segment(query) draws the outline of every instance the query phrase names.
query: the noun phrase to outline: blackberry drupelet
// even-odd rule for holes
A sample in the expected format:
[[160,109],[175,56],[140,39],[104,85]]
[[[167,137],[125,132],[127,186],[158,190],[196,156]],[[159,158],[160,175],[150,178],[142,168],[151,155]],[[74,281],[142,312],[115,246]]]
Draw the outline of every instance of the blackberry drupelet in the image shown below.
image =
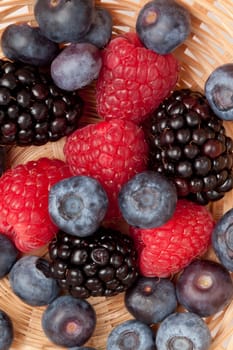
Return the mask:
[[0,144],[5,145],[15,144],[20,146],[35,145],[42,145],[50,141],[56,141],[62,137],[70,134],[77,128],[83,109],[83,101],[77,92],[66,92],[60,89],[54,84],[49,72],[47,68],[40,68],[22,63],[4,60],[0,60]]
[[113,296],[126,290],[134,282],[138,275],[137,256],[133,241],[129,236],[118,231],[109,228],[99,227],[97,231],[92,235],[84,238],[72,236],[61,231],[56,236],[49,245],[50,267],[50,276],[56,279],[62,290],[75,297],[82,298],[87,298],[91,296]]
[[231,138],[227,136],[224,126],[223,121],[217,117],[211,109],[206,98],[202,93],[188,89],[182,89],[173,92],[146,121],[143,126],[150,149],[149,162],[149,168],[156,171],[163,173],[174,181],[179,197],[184,197],[200,204],[205,205],[211,201],[215,201],[221,199],[225,193],[233,188],[233,142]]

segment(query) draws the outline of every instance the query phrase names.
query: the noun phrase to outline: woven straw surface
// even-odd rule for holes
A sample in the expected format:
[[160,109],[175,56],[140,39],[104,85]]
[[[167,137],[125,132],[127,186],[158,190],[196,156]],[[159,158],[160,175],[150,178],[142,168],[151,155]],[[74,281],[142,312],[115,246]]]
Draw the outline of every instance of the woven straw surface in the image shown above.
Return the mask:
[[[192,18],[192,32],[185,44],[174,52],[182,66],[181,76],[177,87],[188,87],[199,90],[203,90],[205,80],[215,67],[224,63],[233,62],[233,0],[184,0],[180,2],[190,10]],[[8,279],[4,278],[0,283],[0,308],[9,313],[13,320],[15,332],[15,338],[11,350],[51,350],[57,348],[45,336],[41,328],[41,317],[44,307],[32,308],[23,303],[10,291]],[[94,305],[97,315],[97,326],[93,336],[88,345],[104,350],[107,335],[114,326],[131,317],[124,308],[123,295],[109,298],[92,298],[88,300]],[[105,7],[112,12],[114,22],[113,35],[134,29],[136,17],[139,10],[147,1],[143,0],[122,0],[106,1],[96,0],[96,3]],[[210,350],[233,350],[233,301],[224,311],[213,317],[206,319],[212,333],[213,339]],[[64,139],[41,147],[29,147],[25,148],[15,147],[10,148],[8,154],[8,167],[44,156],[53,157],[64,159],[63,150]],[[0,0],[0,32],[10,23],[26,21],[34,23],[33,12],[34,0]],[[88,103],[83,122],[96,122],[98,118],[95,107],[94,84],[81,92],[82,96]],[[233,206],[233,191],[227,194],[224,199],[209,206],[216,219]],[[233,136],[233,122],[227,122],[225,126],[228,134]],[[216,259],[214,255],[210,250],[208,257]],[[45,250],[39,254],[47,253]]]

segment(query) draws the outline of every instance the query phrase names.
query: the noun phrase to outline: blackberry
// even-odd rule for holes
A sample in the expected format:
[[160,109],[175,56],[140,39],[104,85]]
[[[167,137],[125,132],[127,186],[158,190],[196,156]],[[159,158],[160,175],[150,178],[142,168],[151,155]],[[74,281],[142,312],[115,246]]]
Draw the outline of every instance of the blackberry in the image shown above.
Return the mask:
[[75,297],[82,298],[87,298],[91,296],[113,296],[126,290],[136,279],[138,275],[137,256],[133,241],[129,236],[118,231],[100,226],[96,232],[92,235],[84,238],[72,236],[61,231],[59,231],[56,237],[49,243],[50,269],[50,276],[56,279],[62,290]]
[[56,141],[62,137],[71,134],[78,126],[78,122],[82,114],[83,108],[83,101],[76,91],[66,92],[60,89],[55,85],[47,68],[40,68],[22,63],[18,62],[12,62],[5,60],[0,60],[0,144],[5,145],[15,144],[20,146],[35,145],[42,145],[50,141]]
[[233,174],[232,170],[233,160],[233,142],[231,138],[227,136],[224,126],[223,121],[216,116],[210,107],[206,98],[201,92],[193,91],[189,89],[182,89],[173,92],[146,121],[143,126],[146,138],[150,148],[149,161],[149,169],[163,173],[175,183],[177,189],[178,197],[184,197],[200,204],[205,205],[211,201],[215,201],[224,197],[224,194],[233,188]]

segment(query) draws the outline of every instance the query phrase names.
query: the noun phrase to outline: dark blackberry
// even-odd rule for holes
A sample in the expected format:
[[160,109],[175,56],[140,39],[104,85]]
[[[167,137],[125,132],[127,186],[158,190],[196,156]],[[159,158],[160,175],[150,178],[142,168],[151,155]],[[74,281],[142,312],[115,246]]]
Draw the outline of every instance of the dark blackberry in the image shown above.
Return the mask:
[[177,188],[178,196],[187,198],[202,205],[206,205],[210,201],[215,201],[221,199],[225,193],[233,188],[233,174],[232,170],[233,152],[233,142],[231,138],[227,136],[222,120],[217,117],[211,109],[206,98],[202,93],[186,89],[182,89],[173,92],[146,121],[143,127],[150,148],[149,163],[149,169],[161,172],[173,180]]
[[20,146],[35,145],[42,145],[50,141],[56,141],[62,137],[70,134],[78,127],[78,123],[83,111],[83,101],[76,91],[70,92],[64,91],[56,87],[47,68],[40,68],[22,63],[0,60],[0,107],[1,111],[0,116],[0,144],[5,145],[15,144]]
[[82,298],[87,298],[91,296],[110,296],[115,295],[124,291],[135,281],[138,275],[137,258],[136,252],[133,241],[129,236],[118,231],[101,227],[92,235],[84,238],[80,238],[67,234],[61,230],[49,245],[50,267],[50,271],[51,277],[55,278],[62,289],[75,297]]

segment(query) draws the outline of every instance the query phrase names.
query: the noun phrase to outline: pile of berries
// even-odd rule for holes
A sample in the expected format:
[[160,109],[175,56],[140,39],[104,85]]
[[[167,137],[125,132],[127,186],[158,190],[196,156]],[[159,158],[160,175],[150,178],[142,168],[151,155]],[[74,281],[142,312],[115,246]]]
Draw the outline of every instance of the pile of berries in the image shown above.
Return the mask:
[[[190,35],[191,17],[188,11],[174,0],[153,0],[144,5],[138,15],[134,31],[121,36],[112,37],[113,19],[110,12],[90,0],[52,1],[37,0],[33,9],[38,26],[32,27],[27,23],[11,24],[2,32],[1,45],[6,58],[0,60],[0,201],[0,279],[8,276],[11,290],[24,302],[31,306],[45,306],[41,324],[45,334],[53,344],[74,349],[96,350],[84,346],[94,333],[97,322],[96,313],[88,298],[100,296],[109,297],[124,292],[124,303],[132,318],[116,326],[107,337],[106,350],[167,350],[167,343],[173,349],[184,348],[208,350],[211,343],[211,332],[203,319],[223,310],[233,300],[232,263],[232,208],[216,223],[206,204],[220,199],[233,188],[233,140],[227,135],[223,121],[233,120],[233,63],[218,67],[209,77],[202,92],[176,88],[179,77],[180,63],[173,53]],[[50,141],[54,142],[64,137],[64,160],[41,158],[6,170],[6,145],[28,146],[33,144],[39,147]],[[80,122],[85,104],[79,95],[80,89],[95,82],[95,88],[97,113],[101,119],[98,123],[81,126]],[[4,336],[0,340],[0,349],[9,349],[14,339],[14,326],[9,316],[0,309],[0,328],[4,330]],[[212,245],[219,262],[207,260],[204,255]],[[39,257],[35,251],[48,245],[48,257]],[[118,221],[122,221],[127,233],[115,228]]]

